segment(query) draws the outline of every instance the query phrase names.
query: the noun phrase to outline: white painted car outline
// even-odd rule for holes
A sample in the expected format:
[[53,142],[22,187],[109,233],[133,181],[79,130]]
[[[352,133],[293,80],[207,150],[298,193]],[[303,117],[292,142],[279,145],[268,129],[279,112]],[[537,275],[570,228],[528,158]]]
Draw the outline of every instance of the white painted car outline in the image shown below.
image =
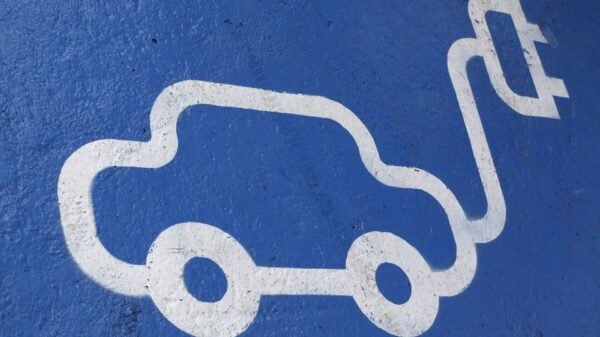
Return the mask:
[[[569,97],[563,81],[546,76],[534,42],[547,43],[538,26],[527,22],[519,1],[470,0],[469,13],[477,37],[460,39],[453,44],[448,54],[448,69],[457,96],[488,205],[485,216],[477,219],[469,218],[455,196],[441,180],[422,169],[384,164],[381,160],[374,140],[367,128],[354,113],[341,104],[324,97],[285,93],[261,89],[193,80],[178,82],[164,89],[155,101],[150,115],[151,139],[146,142],[107,139],[91,142],[78,149],[65,162],[59,177],[58,192],[61,220],[68,249],[83,272],[106,289],[129,296],[150,296],[163,315],[176,326],[191,335],[233,337],[244,332],[256,317],[261,295],[332,295],[353,297],[363,314],[378,327],[396,336],[419,336],[431,327],[438,313],[439,297],[455,296],[468,287],[474,277],[477,266],[476,244],[490,242],[500,235],[504,227],[506,215],[505,201],[467,74],[466,64],[474,57],[482,57],[494,88],[503,101],[517,112],[527,116],[560,118],[553,97]],[[448,217],[457,250],[455,263],[448,269],[434,270],[414,247],[400,237],[384,232],[369,232],[357,238],[349,249],[345,269],[306,269],[257,266],[237,240],[216,227],[200,223],[184,223],[173,225],[161,233],[150,248],[145,265],[130,264],[114,257],[98,239],[91,195],[94,179],[104,169],[115,167],[158,168],[170,163],[177,151],[177,119],[184,110],[195,105],[207,105],[328,119],[336,122],[347,131],[356,143],[362,162],[373,177],[383,184],[391,187],[422,190],[436,199]],[[506,82],[485,17],[490,10],[512,15],[537,93],[538,98],[521,96],[513,92]],[[217,263],[225,273],[228,286],[223,298],[215,303],[200,302],[188,292],[182,279],[185,263],[195,257],[206,257]],[[381,263],[393,263],[405,272],[411,284],[411,296],[407,302],[399,305],[388,301],[380,292],[375,281],[375,272]]]

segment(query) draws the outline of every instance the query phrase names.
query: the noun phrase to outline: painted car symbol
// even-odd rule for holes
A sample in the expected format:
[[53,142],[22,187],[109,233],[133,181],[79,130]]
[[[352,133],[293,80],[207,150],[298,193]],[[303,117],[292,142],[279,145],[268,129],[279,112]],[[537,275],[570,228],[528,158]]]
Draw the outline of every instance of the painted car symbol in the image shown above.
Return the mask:
[[[437,316],[440,297],[456,296],[469,286],[477,269],[476,245],[494,240],[503,231],[506,215],[505,201],[467,74],[466,63],[474,57],[483,58],[494,89],[506,104],[522,115],[552,118],[559,117],[553,97],[569,97],[562,80],[546,76],[535,47],[535,42],[546,42],[538,26],[527,22],[519,1],[470,0],[469,13],[477,37],[455,41],[448,54],[448,70],[457,96],[489,207],[483,217],[474,220],[468,216],[453,193],[441,180],[424,170],[383,163],[371,133],[356,115],[342,104],[323,97],[285,93],[239,86],[192,80],[176,83],[163,90],[154,103],[150,117],[152,138],[147,142],[107,139],[86,144],[71,155],[63,165],[58,184],[58,193],[62,224],[67,245],[75,261],[88,276],[107,289],[129,296],[150,296],[163,315],[179,328],[191,335],[233,337],[244,332],[256,317],[261,295],[329,295],[353,297],[364,315],[378,327],[396,336],[418,336],[429,329]],[[418,250],[405,240],[391,233],[371,232],[358,237],[349,249],[345,269],[304,269],[257,266],[242,245],[233,237],[213,225],[198,223],[182,223],[171,226],[159,235],[150,248],[145,265],[130,264],[114,257],[98,240],[91,193],[94,179],[103,170],[113,167],[159,168],[170,162],[178,150],[176,125],[180,113],[194,104],[228,107],[333,120],[348,132],[355,142],[365,168],[380,182],[391,187],[422,190],[435,198],[447,215],[456,245],[456,261],[449,269],[433,270]],[[538,94],[537,98],[517,95],[508,87],[485,18],[487,11],[501,12],[512,16]],[[200,302],[187,291],[182,276],[186,262],[197,256],[211,259],[223,268],[229,286],[223,298],[215,303]],[[377,267],[385,262],[395,264],[405,272],[411,284],[412,292],[409,301],[400,305],[389,302],[379,291],[375,278]]]

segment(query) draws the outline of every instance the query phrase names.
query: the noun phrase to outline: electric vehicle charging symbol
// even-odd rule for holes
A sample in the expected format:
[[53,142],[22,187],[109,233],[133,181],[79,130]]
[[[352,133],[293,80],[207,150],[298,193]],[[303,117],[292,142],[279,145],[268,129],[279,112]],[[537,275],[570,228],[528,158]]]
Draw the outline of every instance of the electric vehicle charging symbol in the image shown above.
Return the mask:
[[[467,8],[477,37],[460,39],[453,44],[448,54],[448,70],[456,93],[486,197],[488,207],[485,215],[477,220],[468,216],[453,193],[441,180],[424,170],[387,164],[381,161],[376,144],[368,129],[354,113],[341,104],[323,97],[284,93],[247,87],[192,80],[176,83],[163,90],[154,103],[150,117],[152,139],[146,142],[106,139],[84,145],[69,157],[62,168],[58,184],[58,194],[62,224],[67,246],[78,266],[92,279],[107,289],[129,296],[150,296],[163,315],[177,327],[194,336],[234,337],[246,330],[256,317],[261,295],[329,295],[353,297],[363,314],[378,327],[396,336],[419,336],[431,327],[438,313],[440,297],[456,296],[469,286],[477,269],[476,244],[487,243],[498,237],[504,228],[506,215],[505,201],[467,74],[467,62],[476,56],[483,59],[495,91],[506,104],[521,115],[551,118],[560,118],[553,97],[569,97],[564,82],[546,75],[536,49],[535,42],[547,43],[539,27],[527,21],[518,0],[471,0]],[[208,105],[329,119],[343,127],[354,140],[365,168],[381,183],[391,187],[422,190],[436,199],[448,217],[457,250],[455,263],[446,270],[433,270],[417,249],[400,237],[384,232],[368,232],[355,240],[348,251],[345,269],[306,269],[257,266],[244,248],[236,239],[214,226],[200,223],[182,223],[171,226],[159,235],[150,248],[145,265],[130,264],[114,257],[98,240],[91,193],[94,178],[103,170],[113,167],[159,168],[170,162],[177,152],[178,142],[176,124],[181,112],[193,105]],[[519,96],[508,87],[484,16],[489,10],[512,15],[538,97]],[[194,257],[210,258],[222,268],[227,278],[228,288],[223,298],[215,303],[200,302],[187,291],[182,277],[185,264]],[[382,263],[393,263],[405,272],[411,284],[412,292],[409,301],[400,305],[389,302],[376,287],[375,272]]]

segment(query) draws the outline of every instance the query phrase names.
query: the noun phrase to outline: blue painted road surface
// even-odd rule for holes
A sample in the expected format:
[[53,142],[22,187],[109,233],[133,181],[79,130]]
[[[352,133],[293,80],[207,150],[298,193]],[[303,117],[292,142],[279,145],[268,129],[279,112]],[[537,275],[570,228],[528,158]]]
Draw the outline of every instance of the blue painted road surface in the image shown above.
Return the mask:
[[598,336],[600,332],[600,113],[600,39],[600,3],[579,0],[361,1],[289,1],[260,2],[128,1],[117,3],[0,1],[0,301],[0,336],[496,336]]

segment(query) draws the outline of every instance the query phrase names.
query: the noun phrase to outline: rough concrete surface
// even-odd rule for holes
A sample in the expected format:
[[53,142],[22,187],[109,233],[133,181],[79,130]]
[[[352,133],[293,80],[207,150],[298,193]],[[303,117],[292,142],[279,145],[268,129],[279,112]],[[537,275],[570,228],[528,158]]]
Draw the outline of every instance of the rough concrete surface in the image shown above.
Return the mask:
[[[279,109],[272,92],[324,97],[349,109],[369,132],[384,164],[418,168],[438,178],[452,191],[471,220],[484,216],[489,206],[448,67],[448,52],[455,41],[476,36],[465,0],[308,1],[45,1],[0,1],[0,336],[188,336],[149,296],[129,296],[108,289],[85,272],[71,255],[65,238],[59,204],[59,177],[68,157],[89,142],[106,139],[146,142],[151,139],[151,107],[165,88],[183,81],[192,80],[268,90],[263,106]],[[373,232],[386,232],[402,238],[418,251],[432,271],[449,269],[457,257],[457,246],[447,214],[436,198],[418,190],[393,188],[380,182],[386,180],[368,171],[371,158],[357,151],[356,138],[333,120],[246,110],[236,106],[193,105],[183,110],[175,124],[180,146],[169,164],[147,170],[133,165],[105,169],[95,177],[90,195],[99,240],[116,259],[144,267],[155,263],[147,259],[177,223],[208,223],[233,237],[221,248],[238,241],[256,266],[310,270],[345,270],[349,251],[358,238]],[[600,2],[572,0],[520,0],[527,20],[538,25],[548,43],[535,45],[548,76],[563,79],[569,98],[554,98],[560,118],[539,118],[520,115],[498,96],[482,58],[471,59],[466,67],[506,205],[505,228],[495,241],[476,246],[476,273],[463,293],[440,298],[436,320],[421,336],[528,336],[591,337],[600,335],[600,83]],[[333,294],[330,289],[357,290],[337,283],[324,280],[321,289],[282,284],[272,285],[296,294],[262,295],[255,317],[239,336],[392,336],[364,313],[352,297],[306,294],[311,291]],[[506,81],[514,93],[536,97],[536,85],[527,67],[530,55],[525,53],[510,15],[491,12],[486,16]],[[196,299],[213,303],[227,297],[228,274],[245,275],[243,270],[224,271],[212,260],[197,258],[185,265],[181,282]],[[401,304],[411,299],[411,273],[387,264],[377,270],[376,286],[389,301]],[[258,277],[277,273],[258,269]]]

